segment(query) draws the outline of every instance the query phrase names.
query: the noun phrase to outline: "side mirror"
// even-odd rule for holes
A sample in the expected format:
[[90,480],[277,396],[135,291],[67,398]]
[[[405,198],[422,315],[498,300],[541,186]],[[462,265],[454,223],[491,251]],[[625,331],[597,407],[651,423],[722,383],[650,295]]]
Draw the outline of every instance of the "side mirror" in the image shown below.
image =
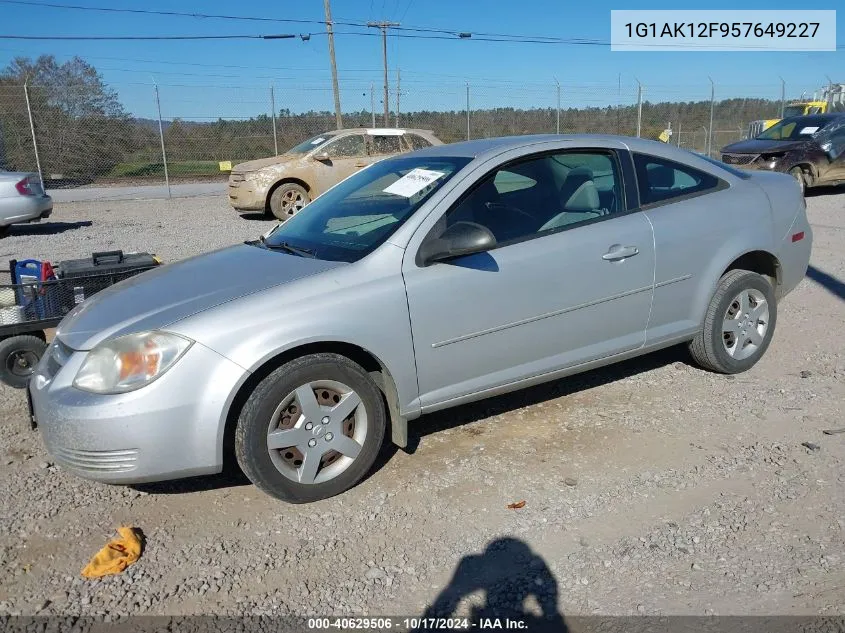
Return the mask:
[[322,162],[328,162],[331,160],[330,155],[325,150],[314,155],[313,158],[314,160]]
[[495,247],[497,242],[492,233],[485,227],[479,224],[470,222],[457,222],[446,229],[439,237],[427,241],[421,246],[420,257],[422,265],[426,266],[439,261],[443,261],[457,257],[486,251]]

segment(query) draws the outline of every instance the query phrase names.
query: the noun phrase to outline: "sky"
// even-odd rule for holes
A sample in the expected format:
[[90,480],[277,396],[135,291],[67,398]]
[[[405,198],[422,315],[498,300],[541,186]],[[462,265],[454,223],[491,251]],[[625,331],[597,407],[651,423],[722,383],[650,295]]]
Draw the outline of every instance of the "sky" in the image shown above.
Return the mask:
[[[0,67],[16,56],[55,55],[61,62],[77,54],[96,67],[117,92],[126,110],[136,116],[156,118],[153,84],[158,84],[163,117],[197,120],[247,117],[271,111],[270,88],[272,84],[276,108],[297,111],[333,109],[327,38],[321,25],[95,12],[0,2],[0,35],[251,35],[316,33],[309,39],[186,41],[38,41],[0,39]],[[562,107],[636,102],[637,79],[644,87],[645,100],[708,100],[712,77],[718,98],[760,96],[779,100],[782,76],[789,98],[815,91],[829,80],[845,83],[845,49],[829,52],[614,52],[607,46],[488,42],[469,39],[418,39],[390,37],[388,43],[391,108],[395,108],[397,70],[401,73],[400,110],[444,109],[464,110],[468,82],[472,107],[556,107],[556,81],[560,82]],[[331,0],[334,21],[391,20],[408,27],[445,28],[453,31],[610,40],[610,9],[665,9],[669,20],[676,9],[755,9],[764,20],[766,10],[798,8],[794,0],[672,1],[475,0]],[[337,26],[335,42],[343,111],[370,110],[372,83],[376,112],[382,112],[382,45],[376,29]],[[48,0],[54,4],[190,12],[304,20],[324,20],[322,0],[280,0],[243,3],[214,0]],[[841,0],[816,0],[804,9],[842,9]],[[837,14],[837,31],[845,34],[845,9]]]

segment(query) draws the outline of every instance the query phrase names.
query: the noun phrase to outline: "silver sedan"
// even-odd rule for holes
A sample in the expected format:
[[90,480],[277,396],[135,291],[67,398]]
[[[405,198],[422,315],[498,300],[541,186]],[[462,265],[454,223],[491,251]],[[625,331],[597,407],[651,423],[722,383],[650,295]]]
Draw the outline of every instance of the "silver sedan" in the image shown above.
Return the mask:
[[407,444],[408,423],[421,415],[591,369],[675,344],[687,344],[695,362],[712,372],[741,373],[759,361],[774,338],[779,301],[802,281],[809,262],[812,238],[803,195],[795,180],[784,174],[743,172],[661,143],[620,137],[588,136],[530,136],[482,140],[429,148],[375,163],[331,188],[302,211],[261,238],[147,272],[91,297],[67,316],[29,384],[34,413],[49,451],[62,466],[84,477],[115,483],[135,483],[219,472],[232,459],[259,488],[282,500],[304,503],[337,494],[356,484],[371,468],[387,433],[399,447]]
[[9,232],[9,227],[13,224],[39,221],[50,216],[53,208],[52,198],[44,192],[39,174],[22,172],[11,172],[0,170],[0,238]]

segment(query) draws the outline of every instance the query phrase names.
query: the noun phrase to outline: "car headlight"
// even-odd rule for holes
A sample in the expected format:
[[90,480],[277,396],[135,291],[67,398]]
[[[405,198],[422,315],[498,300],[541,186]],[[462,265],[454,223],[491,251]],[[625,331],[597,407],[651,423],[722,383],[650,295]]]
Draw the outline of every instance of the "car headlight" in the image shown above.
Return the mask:
[[129,335],[106,341],[95,347],[88,353],[73,382],[75,387],[86,391],[103,394],[111,394],[128,392],[141,388],[158,378],[177,362],[193,343],[190,339],[172,333],[156,331],[150,331]]

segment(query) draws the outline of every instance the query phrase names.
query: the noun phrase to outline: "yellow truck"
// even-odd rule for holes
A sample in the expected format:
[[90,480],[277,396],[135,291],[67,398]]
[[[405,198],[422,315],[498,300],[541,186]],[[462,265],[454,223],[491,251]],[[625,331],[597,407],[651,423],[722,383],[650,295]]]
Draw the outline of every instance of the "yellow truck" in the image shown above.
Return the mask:
[[750,122],[748,132],[748,139],[754,138],[783,118],[816,114],[822,114],[830,112],[845,112],[845,84],[834,84],[822,88],[821,97],[808,100],[803,99],[790,102],[783,107],[783,117]]

